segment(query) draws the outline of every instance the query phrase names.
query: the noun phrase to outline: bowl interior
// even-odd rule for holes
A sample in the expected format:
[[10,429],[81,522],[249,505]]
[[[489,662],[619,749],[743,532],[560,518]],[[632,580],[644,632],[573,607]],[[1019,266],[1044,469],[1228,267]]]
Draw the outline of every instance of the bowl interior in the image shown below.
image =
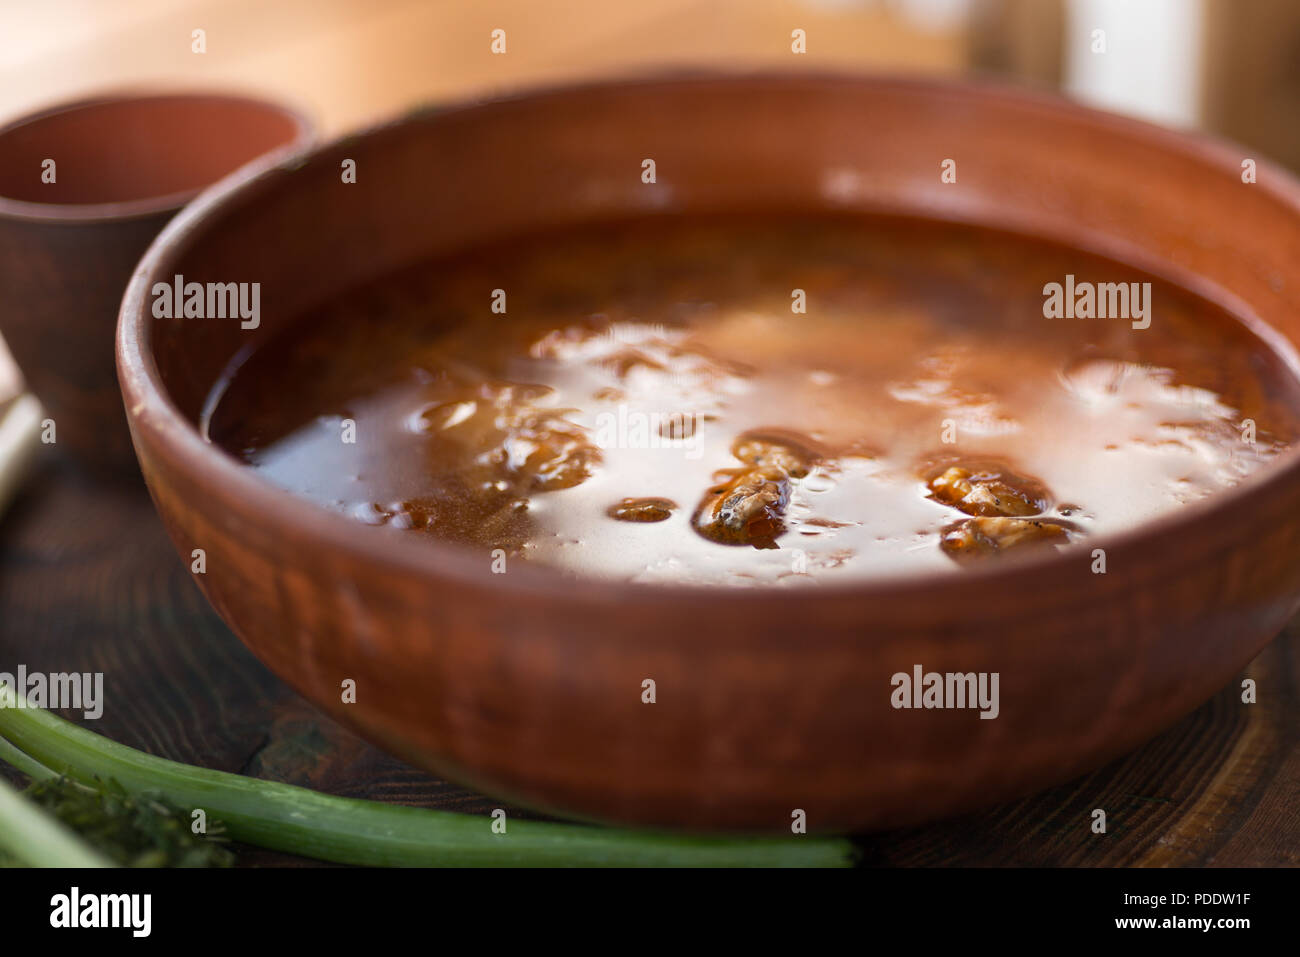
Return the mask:
[[0,129],[0,200],[59,206],[89,206],[130,204],[162,199],[172,201],[179,194],[192,194],[259,155],[305,136],[305,123],[289,109],[267,102],[235,96],[194,94],[124,96],[99,99],[55,108]]

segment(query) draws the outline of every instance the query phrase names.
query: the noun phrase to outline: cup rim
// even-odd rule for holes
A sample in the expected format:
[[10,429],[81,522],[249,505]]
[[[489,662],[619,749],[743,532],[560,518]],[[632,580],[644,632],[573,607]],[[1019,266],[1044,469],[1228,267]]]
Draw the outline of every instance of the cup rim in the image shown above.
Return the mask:
[[[143,103],[163,101],[221,102],[277,114],[290,122],[294,133],[289,139],[262,154],[277,156],[309,146],[315,139],[315,128],[306,111],[293,102],[233,90],[200,88],[171,90],[129,88],[108,91],[57,103],[19,116],[0,125],[0,140],[15,130],[62,114],[126,103]],[[22,200],[0,194],[0,217],[35,222],[81,224],[131,219],[178,211],[214,183],[225,178],[226,174],[189,189],[135,199],[93,203],[51,203]]]

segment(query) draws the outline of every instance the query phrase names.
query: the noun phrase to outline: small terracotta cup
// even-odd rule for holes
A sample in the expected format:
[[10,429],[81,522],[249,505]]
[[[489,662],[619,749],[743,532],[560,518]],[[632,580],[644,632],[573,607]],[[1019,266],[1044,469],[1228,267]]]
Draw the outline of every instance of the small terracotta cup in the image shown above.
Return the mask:
[[120,300],[138,260],[161,228],[203,188],[264,153],[305,147],[312,137],[309,122],[297,112],[282,105],[240,96],[184,93],[152,95],[115,95],[67,104],[24,117],[0,130],[0,333],[53,421],[55,442],[102,476],[135,474],[137,468],[119,396],[112,343]]

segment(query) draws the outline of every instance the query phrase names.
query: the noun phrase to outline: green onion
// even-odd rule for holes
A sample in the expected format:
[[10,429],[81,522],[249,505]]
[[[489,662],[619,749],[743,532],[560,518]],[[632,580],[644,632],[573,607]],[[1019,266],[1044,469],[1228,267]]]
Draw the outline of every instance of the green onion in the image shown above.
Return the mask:
[[112,780],[130,793],[155,792],[181,808],[203,809],[209,819],[222,822],[230,839],[266,848],[337,863],[371,866],[492,866],[842,867],[852,865],[853,847],[847,839],[806,837],[774,838],[733,838],[679,835],[534,821],[507,821],[505,833],[494,833],[489,817],[422,809],[327,795],[295,786],[189,766],[140,752],[88,731],[40,708],[18,708],[12,690],[0,685],[0,734],[28,759],[85,784]]
[[93,849],[72,831],[24,797],[0,778],[0,849],[18,862],[30,866],[59,867],[111,867],[113,863]]
[[[0,736],[0,760],[16,768],[34,781],[44,780],[59,777],[56,773],[38,763],[16,748],[4,737]],[[0,685],[0,701],[4,700],[4,693],[8,691],[7,685]]]

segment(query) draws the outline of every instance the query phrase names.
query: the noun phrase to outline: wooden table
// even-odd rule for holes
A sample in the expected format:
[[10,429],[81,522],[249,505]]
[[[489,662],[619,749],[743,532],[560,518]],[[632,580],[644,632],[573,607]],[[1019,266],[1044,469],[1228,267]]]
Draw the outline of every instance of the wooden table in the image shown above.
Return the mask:
[[[366,744],[303,701],[256,661],[207,605],[168,540],[143,488],[97,486],[51,450],[28,486],[0,521],[0,671],[22,662],[35,671],[103,671],[106,711],[91,729],[137,748],[184,762],[298,784],[337,794],[486,815],[501,802],[420,772]],[[1096,772],[1046,792],[965,818],[861,838],[867,863],[886,865],[1300,865],[1300,626],[1295,624],[1214,698],[1138,751]],[[249,848],[238,849],[245,865],[296,865],[310,862]],[[1240,703],[1240,682],[1246,676],[1257,681],[1258,704]],[[1089,824],[1094,807],[1106,810],[1108,833],[1092,835]]]

